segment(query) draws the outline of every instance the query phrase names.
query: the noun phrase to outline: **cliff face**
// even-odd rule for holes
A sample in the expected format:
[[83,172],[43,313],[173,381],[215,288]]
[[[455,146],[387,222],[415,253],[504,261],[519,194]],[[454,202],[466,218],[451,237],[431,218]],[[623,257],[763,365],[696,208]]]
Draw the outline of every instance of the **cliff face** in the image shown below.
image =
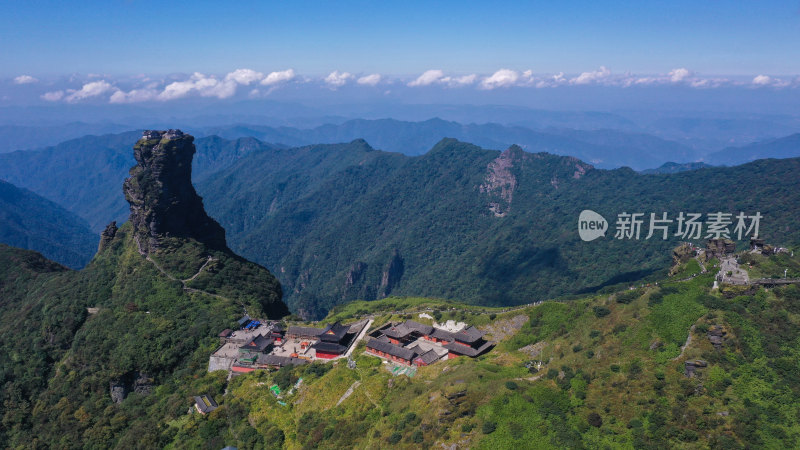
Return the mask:
[[134,145],[134,156],[138,164],[130,169],[130,176],[125,182],[123,188],[126,199],[130,204],[130,218],[141,254],[148,254],[158,249],[161,239],[167,237],[192,238],[214,249],[222,250],[227,248],[224,229],[213,219],[208,216],[203,208],[202,199],[196,192],[191,182],[191,164],[195,149],[192,136],[182,133],[179,129],[166,131],[145,131],[142,138]]

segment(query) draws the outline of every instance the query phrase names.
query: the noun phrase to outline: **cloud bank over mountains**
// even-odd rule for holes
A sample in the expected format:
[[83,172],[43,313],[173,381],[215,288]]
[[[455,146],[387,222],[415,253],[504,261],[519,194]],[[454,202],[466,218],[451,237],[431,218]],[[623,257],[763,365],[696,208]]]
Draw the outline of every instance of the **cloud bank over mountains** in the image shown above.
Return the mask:
[[9,85],[24,86],[36,86],[43,90],[38,95],[40,99],[49,102],[76,103],[93,100],[116,104],[150,102],[165,102],[190,97],[228,99],[244,92],[250,98],[266,97],[275,90],[290,86],[312,86],[323,87],[334,91],[349,85],[363,89],[399,87],[417,88],[462,89],[468,88],[485,91],[514,88],[540,89],[585,86],[601,86],[622,88],[656,86],[679,86],[695,89],[712,89],[724,87],[789,89],[800,87],[800,77],[781,77],[759,74],[750,79],[706,76],[682,67],[658,75],[640,75],[628,73],[614,73],[604,65],[595,70],[569,75],[562,73],[548,74],[502,68],[490,74],[452,74],[440,69],[430,69],[416,76],[405,77],[376,73],[353,73],[335,70],[324,76],[300,76],[292,68],[265,73],[246,68],[240,68],[223,75],[209,75],[198,72],[158,79],[143,75],[131,78],[90,75],[78,85],[80,77],[72,76],[69,81],[70,86],[59,89],[47,89],[48,84],[30,74],[23,74],[11,79]]

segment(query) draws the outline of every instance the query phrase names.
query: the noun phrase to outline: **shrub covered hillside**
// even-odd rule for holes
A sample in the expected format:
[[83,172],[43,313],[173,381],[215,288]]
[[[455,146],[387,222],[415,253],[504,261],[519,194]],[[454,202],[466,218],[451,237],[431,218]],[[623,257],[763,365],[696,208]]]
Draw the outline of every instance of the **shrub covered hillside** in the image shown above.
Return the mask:
[[[252,314],[274,317],[275,304],[260,302],[271,297],[271,286],[262,284],[264,269],[221,252],[204,252],[195,264],[198,268],[209,254],[215,258],[213,275],[203,270],[204,277],[182,287],[180,267],[167,262],[176,260],[191,261],[202,246],[196,243],[170,249],[170,257],[152,256],[153,264],[138,253],[127,223],[117,232],[114,240],[81,272],[70,271],[32,252],[1,246],[0,252],[0,351],[0,418],[0,440],[10,446],[76,448],[86,447],[157,448],[166,442],[159,425],[187,411],[187,400],[193,392],[210,390],[224,382],[224,374],[206,374],[207,358],[218,342],[215,337],[221,328],[233,326],[245,307]],[[130,394],[120,403],[115,403],[111,393],[113,385]],[[133,392],[152,392],[145,396]]]
[[[232,378],[227,395],[218,397],[221,407],[207,416],[181,414],[162,431],[172,437],[170,448],[218,448],[228,444],[244,448],[436,448],[457,443],[458,448],[791,448],[800,442],[800,294],[798,286],[752,290],[731,298],[711,289],[712,275],[702,275],[681,283],[676,278],[654,285],[566,302],[549,302],[516,310],[478,309],[445,302],[392,298],[343,308],[334,319],[345,319],[358,311],[376,319],[376,326],[386,320],[419,319],[419,311],[477,324],[500,342],[493,351],[476,359],[458,358],[419,368],[414,376],[393,375],[378,358],[355,351],[356,369],[349,369],[344,362],[249,374]],[[276,383],[284,392],[278,399],[267,389]],[[301,378],[302,382],[291,394],[284,393]],[[342,399],[345,393],[355,386],[350,396]]]

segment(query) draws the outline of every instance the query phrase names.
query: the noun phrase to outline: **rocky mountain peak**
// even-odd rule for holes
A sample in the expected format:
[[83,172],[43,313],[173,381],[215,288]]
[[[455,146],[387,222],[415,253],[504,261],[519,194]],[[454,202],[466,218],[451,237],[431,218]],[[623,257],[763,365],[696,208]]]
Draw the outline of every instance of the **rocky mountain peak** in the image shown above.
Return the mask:
[[191,182],[192,160],[196,150],[193,136],[171,129],[166,131],[146,130],[134,147],[134,155],[137,165],[130,169],[130,177],[126,179],[123,188],[126,199],[130,205],[130,218],[141,254],[148,254],[158,249],[165,237],[192,238],[214,249],[226,249],[225,231],[217,222],[206,214],[201,198],[196,192]]

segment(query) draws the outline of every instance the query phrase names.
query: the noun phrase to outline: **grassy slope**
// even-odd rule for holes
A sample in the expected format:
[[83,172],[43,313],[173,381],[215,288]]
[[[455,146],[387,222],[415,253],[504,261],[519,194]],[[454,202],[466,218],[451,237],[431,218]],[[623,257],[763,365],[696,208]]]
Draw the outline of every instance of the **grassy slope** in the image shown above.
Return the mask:
[[[529,318],[520,331],[503,341],[490,353],[474,360],[461,358],[418,369],[414,377],[392,376],[377,359],[356,351],[357,369],[352,371],[339,363],[326,372],[316,366],[270,373],[256,373],[235,378],[229,385],[230,395],[221,400],[224,406],[205,419],[196,415],[171,425],[177,430],[172,448],[190,448],[203,442],[195,430],[215,428],[214,444],[238,445],[240,449],[283,444],[286,448],[383,448],[392,444],[402,448],[434,447],[453,443],[479,448],[535,447],[691,448],[790,447],[800,438],[799,378],[800,368],[800,290],[796,287],[756,291],[730,299],[709,290],[713,275],[703,275],[686,282],[672,282],[564,303],[550,302],[516,311],[468,307],[436,300],[392,298],[368,303],[354,303],[333,311],[328,320],[367,314],[383,319],[408,317],[406,313],[425,309],[442,310],[442,319],[464,319],[474,324],[497,325],[521,313]],[[290,385],[298,377],[304,378],[301,388],[282,405],[266,389],[274,383]],[[533,358],[518,349],[541,342],[543,369],[532,374],[522,365]],[[722,351],[714,350],[705,333],[712,325],[723,326],[728,336]],[[696,379],[683,376],[684,361],[699,357],[709,362]],[[349,398],[336,407],[338,399],[356,381],[362,382]],[[253,426],[263,437],[256,436],[247,427]],[[681,350],[691,333],[691,344]]]

